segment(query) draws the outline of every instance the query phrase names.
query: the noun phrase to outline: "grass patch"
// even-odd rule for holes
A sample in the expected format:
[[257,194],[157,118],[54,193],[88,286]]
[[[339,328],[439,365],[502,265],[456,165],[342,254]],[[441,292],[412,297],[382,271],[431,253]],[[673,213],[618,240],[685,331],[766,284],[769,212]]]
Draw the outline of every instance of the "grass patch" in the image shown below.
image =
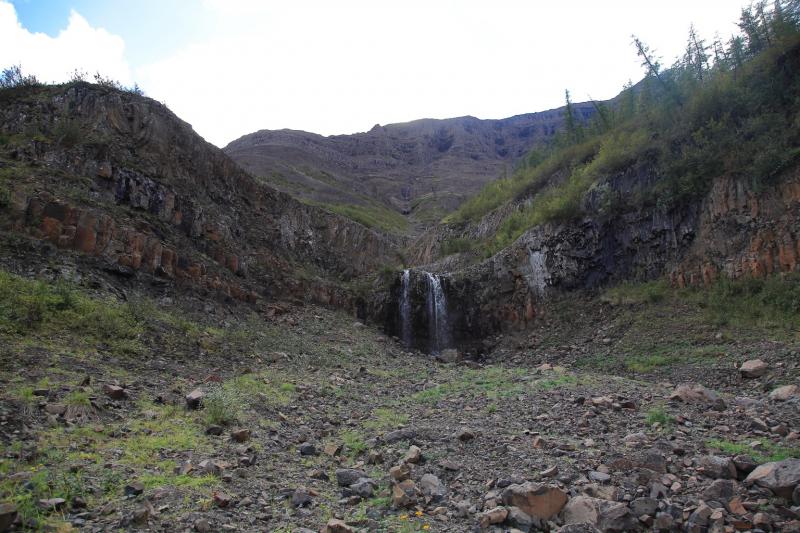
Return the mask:
[[143,349],[138,339],[145,329],[131,313],[125,304],[109,299],[93,298],[64,282],[50,282],[29,280],[0,270],[0,334],[16,336],[39,336],[47,338],[59,335],[72,337],[77,343],[94,345],[102,342],[117,353],[128,354],[140,353]]
[[618,305],[623,305],[655,303],[663,301],[672,291],[667,280],[657,280],[643,283],[625,282],[614,287],[608,289],[602,294],[601,299],[606,302]]
[[781,446],[765,439],[758,440],[760,445],[758,450],[747,444],[718,439],[710,439],[705,444],[710,448],[722,451],[730,455],[750,455],[756,462],[761,463],[780,461],[789,458],[800,458],[800,446]]
[[548,390],[577,385],[578,381],[576,376],[569,374],[563,374],[554,378],[548,378],[535,381],[534,384],[537,388],[544,390]]
[[341,433],[340,436],[345,447],[346,453],[351,459],[353,459],[365,452],[367,448],[364,435],[357,431],[352,431],[348,430]]
[[372,413],[371,419],[365,422],[363,425],[366,429],[379,430],[388,429],[392,429],[406,424],[409,419],[408,415],[402,414],[391,408],[375,408]]
[[459,375],[457,379],[420,391],[412,395],[412,401],[427,403],[436,403],[444,399],[458,396],[468,398],[475,398],[480,397],[490,400],[509,397],[524,391],[524,387],[519,378],[525,373],[525,369],[511,369],[495,366],[491,366],[480,370],[468,369]]
[[327,210],[355,221],[367,227],[389,233],[396,234],[402,234],[406,232],[408,228],[408,223],[405,217],[399,213],[389,208],[374,205],[338,204],[317,203],[315,204]]
[[647,411],[645,420],[648,425],[653,426],[657,424],[665,428],[669,427],[673,424],[675,419],[667,413],[663,406],[656,406]]

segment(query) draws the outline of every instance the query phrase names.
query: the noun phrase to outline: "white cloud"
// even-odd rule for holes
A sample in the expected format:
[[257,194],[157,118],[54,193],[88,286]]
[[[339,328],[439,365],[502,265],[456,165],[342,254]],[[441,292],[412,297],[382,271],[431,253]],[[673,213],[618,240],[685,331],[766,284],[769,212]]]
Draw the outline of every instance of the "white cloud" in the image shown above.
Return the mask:
[[0,1],[0,68],[20,63],[27,74],[35,74],[41,81],[54,82],[65,81],[76,68],[90,74],[97,72],[126,84],[132,84],[133,80],[131,70],[125,59],[125,45],[123,39],[101,28],[94,28],[76,11],[71,11],[67,26],[55,38],[42,33],[32,33],[22,26],[18,19],[13,5],[7,2]]
[[248,0],[204,0],[203,7],[214,21],[214,29],[197,42],[136,72],[147,93],[162,100],[212,142],[221,145],[256,129],[295,128],[329,134],[368,130],[373,124],[405,121],[423,117],[440,118],[470,114],[483,118],[496,118],[563,105],[563,90],[569,87],[575,100],[613,97],[628,79],[638,80],[643,74],[630,39],[634,32],[664,56],[667,64],[682,51],[690,21],[710,40],[716,30],[727,36],[734,30],[740,4],[738,0],[676,0],[672,2],[628,0],[606,3],[589,0],[566,3],[501,0],[495,2],[406,0],[402,2],[377,2],[364,0],[271,2]]

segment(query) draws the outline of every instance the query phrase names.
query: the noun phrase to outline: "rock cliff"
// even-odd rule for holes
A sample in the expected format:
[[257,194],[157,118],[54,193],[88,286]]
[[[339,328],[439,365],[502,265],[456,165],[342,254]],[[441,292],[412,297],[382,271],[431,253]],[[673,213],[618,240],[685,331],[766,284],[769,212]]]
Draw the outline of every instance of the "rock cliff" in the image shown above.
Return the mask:
[[341,284],[375,270],[391,255],[395,242],[352,221],[302,203],[253,179],[218,149],[210,145],[160,103],[140,96],[80,82],[65,86],[3,90],[0,114],[2,142],[0,164],[8,209],[3,213],[2,230],[44,240],[61,249],[98,258],[126,276],[138,273],[189,284],[242,300],[283,297],[314,300],[348,306],[354,302]]

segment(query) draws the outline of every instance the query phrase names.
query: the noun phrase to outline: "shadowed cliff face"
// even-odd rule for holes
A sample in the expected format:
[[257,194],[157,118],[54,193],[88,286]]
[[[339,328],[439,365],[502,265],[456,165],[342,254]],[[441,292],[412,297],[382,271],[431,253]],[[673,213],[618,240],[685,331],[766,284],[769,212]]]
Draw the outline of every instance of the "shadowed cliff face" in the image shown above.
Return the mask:
[[[495,212],[474,225],[442,228],[417,242],[411,255],[426,269],[443,273],[450,316],[451,334],[455,345],[467,352],[481,353],[483,347],[482,340],[498,332],[527,328],[546,308],[548,293],[555,290],[593,289],[627,280],[645,281],[667,276],[675,286],[708,285],[722,275],[730,278],[755,277],[800,271],[800,171],[796,168],[776,183],[757,191],[746,183],[728,178],[718,178],[705,198],[668,210],[654,207],[617,213],[612,216],[589,216],[568,224],[545,224],[529,230],[512,245],[488,259],[472,264],[465,263],[456,256],[434,261],[442,242],[453,237],[474,237],[489,234],[499,215]],[[398,280],[376,310],[387,325],[387,333],[398,335]],[[618,190],[629,190],[631,186],[648,182],[648,176],[630,172],[611,182]],[[413,318],[415,334],[426,338],[426,319],[422,316]],[[418,286],[413,293],[417,297],[416,312],[422,312],[419,296],[423,291]],[[590,192],[585,202],[597,201]],[[424,347],[427,341],[423,340],[416,346]]]
[[15,177],[8,184],[11,209],[3,221],[3,228],[48,241],[59,248],[103,259],[128,273],[138,272],[189,283],[250,302],[259,296],[309,298],[326,303],[350,305],[351,296],[336,285],[375,270],[392,253],[394,241],[351,221],[299,202],[254,180],[219,150],[204,141],[162,105],[150,99],[87,84],[3,91],[0,109],[0,133],[5,137],[0,169]]
[[[551,138],[563,122],[563,108],[497,120],[481,120],[470,116],[441,120],[425,119],[407,123],[376,126],[369,132],[325,137],[307,132],[288,130],[254,132],[234,141],[224,148],[225,152],[246,169],[276,186],[301,198],[329,203],[366,204],[372,200],[406,214],[420,226],[435,223],[488,182],[512,171],[516,163],[533,147]],[[595,112],[591,104],[575,104],[576,113],[585,120]]]

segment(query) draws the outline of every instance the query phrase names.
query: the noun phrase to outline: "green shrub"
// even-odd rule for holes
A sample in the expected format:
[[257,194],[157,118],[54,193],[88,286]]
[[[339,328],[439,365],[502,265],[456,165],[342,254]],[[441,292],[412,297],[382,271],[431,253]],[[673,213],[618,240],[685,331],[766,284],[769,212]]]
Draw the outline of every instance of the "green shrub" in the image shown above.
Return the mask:
[[443,241],[441,247],[441,256],[447,256],[459,253],[471,252],[477,247],[478,243],[476,240],[465,238],[453,238]]
[[230,386],[219,385],[214,387],[207,393],[203,399],[203,403],[205,419],[208,424],[227,425],[232,424],[240,420],[243,414],[246,404],[243,393],[234,387]]

